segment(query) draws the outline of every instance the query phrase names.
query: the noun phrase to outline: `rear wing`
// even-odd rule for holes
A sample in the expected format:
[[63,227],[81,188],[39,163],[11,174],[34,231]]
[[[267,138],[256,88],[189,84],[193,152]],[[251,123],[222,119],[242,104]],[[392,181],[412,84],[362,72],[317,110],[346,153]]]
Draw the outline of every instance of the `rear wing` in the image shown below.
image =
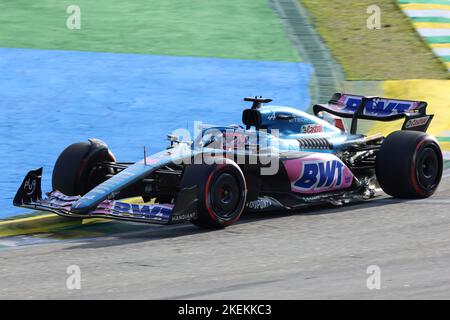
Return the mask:
[[350,133],[356,133],[357,127],[357,119],[362,119],[382,121],[392,121],[404,118],[405,120],[402,126],[402,130],[426,131],[434,115],[426,115],[426,111],[427,103],[423,101],[416,101],[393,99],[378,97],[367,97],[359,95],[355,95],[342,93],[335,93],[327,104],[318,104],[313,106],[313,110],[315,115],[322,111],[330,113],[343,118],[352,118],[351,128]]

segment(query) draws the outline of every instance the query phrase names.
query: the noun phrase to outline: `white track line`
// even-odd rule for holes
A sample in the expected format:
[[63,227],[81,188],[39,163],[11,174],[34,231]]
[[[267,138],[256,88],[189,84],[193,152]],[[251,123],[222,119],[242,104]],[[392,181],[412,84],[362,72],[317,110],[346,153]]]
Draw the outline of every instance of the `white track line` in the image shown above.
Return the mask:
[[449,10],[430,9],[432,10],[402,10],[410,17],[439,17],[450,18],[450,10]]
[[417,30],[422,37],[431,37],[450,36],[450,29],[446,28],[439,29],[429,28],[418,28]]
[[432,49],[435,54],[439,56],[450,56],[450,48],[434,48]]

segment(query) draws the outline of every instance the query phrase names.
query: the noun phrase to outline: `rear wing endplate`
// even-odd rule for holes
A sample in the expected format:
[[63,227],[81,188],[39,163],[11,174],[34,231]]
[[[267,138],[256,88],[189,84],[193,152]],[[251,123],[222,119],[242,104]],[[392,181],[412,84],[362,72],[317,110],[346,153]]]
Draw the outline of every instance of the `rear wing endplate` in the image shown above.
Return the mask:
[[351,128],[350,132],[354,134],[357,129],[357,119],[362,119],[382,121],[392,121],[400,119],[405,119],[401,129],[404,130],[426,131],[434,115],[427,115],[426,112],[427,103],[423,101],[419,101],[392,99],[377,97],[370,97],[341,93],[335,93],[327,104],[318,104],[313,106],[313,110],[315,115],[322,111],[330,113],[340,117],[352,119]]

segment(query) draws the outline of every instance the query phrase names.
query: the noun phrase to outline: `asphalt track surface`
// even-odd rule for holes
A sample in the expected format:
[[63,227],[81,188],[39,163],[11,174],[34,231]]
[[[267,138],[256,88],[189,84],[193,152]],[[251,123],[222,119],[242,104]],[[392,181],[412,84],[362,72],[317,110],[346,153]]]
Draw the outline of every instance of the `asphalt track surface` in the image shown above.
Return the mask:
[[[370,202],[339,207],[315,208],[289,215],[277,214],[262,214],[243,217],[238,224],[223,230],[206,232],[188,224],[168,227],[150,226],[147,230],[105,237],[9,248],[0,251],[0,298],[7,299],[237,299],[441,299],[450,299],[450,171],[447,170],[437,193],[432,198],[410,201],[396,200],[385,196]],[[67,267],[74,264],[81,268],[81,290],[66,289]],[[366,285],[367,267],[375,264],[381,269],[381,289],[369,290]]]

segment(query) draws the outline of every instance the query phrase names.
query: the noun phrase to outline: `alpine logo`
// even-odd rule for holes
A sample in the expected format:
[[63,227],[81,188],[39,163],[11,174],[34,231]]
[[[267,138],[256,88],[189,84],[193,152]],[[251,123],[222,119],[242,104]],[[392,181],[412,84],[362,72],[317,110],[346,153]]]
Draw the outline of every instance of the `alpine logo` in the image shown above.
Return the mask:
[[271,121],[272,121],[276,119],[276,114],[273,110],[272,113],[266,118]]

